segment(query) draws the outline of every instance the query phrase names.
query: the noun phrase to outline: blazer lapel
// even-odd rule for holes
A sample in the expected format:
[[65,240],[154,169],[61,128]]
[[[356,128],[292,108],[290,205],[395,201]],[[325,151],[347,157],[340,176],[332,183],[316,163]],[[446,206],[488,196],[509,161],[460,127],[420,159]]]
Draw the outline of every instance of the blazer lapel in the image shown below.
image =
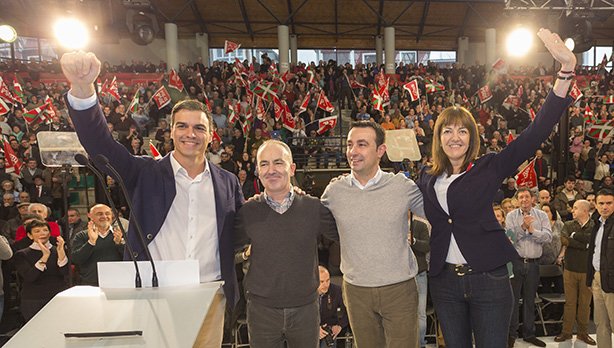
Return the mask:
[[214,165],[210,164],[209,163],[209,167],[211,175],[214,192],[216,208],[216,213],[218,233],[218,237],[222,235],[223,228],[224,218],[223,220],[224,212],[224,207],[226,206],[227,200],[225,199],[223,194],[226,190],[224,183],[224,181],[221,176],[220,169]]
[[427,187],[427,196],[426,198],[430,200],[435,207],[442,213],[446,215],[448,215],[441,206],[437,197],[434,187],[437,177],[433,176],[430,176]]

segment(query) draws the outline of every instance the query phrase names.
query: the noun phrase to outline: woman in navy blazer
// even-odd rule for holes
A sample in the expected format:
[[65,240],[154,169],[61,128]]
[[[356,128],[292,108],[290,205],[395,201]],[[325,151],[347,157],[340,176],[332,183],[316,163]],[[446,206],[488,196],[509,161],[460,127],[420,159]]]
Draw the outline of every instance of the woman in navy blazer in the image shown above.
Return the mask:
[[507,262],[518,256],[495,217],[492,206],[496,192],[505,178],[514,173],[521,163],[530,157],[551,132],[572,100],[566,97],[573,75],[576,59],[572,52],[565,47],[559,36],[541,28],[538,35],[553,56],[562,66],[552,92],[548,96],[533,123],[514,141],[498,154],[493,153],[477,158],[480,142],[476,123],[471,114],[462,107],[450,107],[444,110],[437,120],[434,131],[432,147],[433,165],[422,172],[418,184],[424,196],[424,207],[426,215],[432,226],[430,270],[430,291],[446,342],[449,347],[472,347],[472,332],[477,347],[506,347],[513,300],[513,295],[506,266]]

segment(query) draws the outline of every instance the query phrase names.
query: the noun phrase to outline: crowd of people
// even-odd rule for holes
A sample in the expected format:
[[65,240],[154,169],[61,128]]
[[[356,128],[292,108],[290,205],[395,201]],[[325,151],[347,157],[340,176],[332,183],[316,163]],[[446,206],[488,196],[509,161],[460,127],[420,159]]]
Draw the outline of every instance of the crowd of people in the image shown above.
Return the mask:
[[[308,108],[301,107],[307,93],[321,90],[354,120],[372,123],[385,130],[411,128],[415,133],[423,160],[409,165],[406,174],[415,180],[423,193],[435,187],[437,197],[424,198],[424,213],[408,192],[408,206],[428,219],[433,226],[431,238],[412,231],[410,244],[419,260],[410,272],[418,281],[416,307],[420,315],[419,343],[424,346],[426,269],[439,292],[432,293],[446,339],[461,344],[471,340],[472,329],[478,346],[500,343],[500,331],[505,330],[510,347],[518,336],[518,299],[534,297],[539,288],[539,265],[565,265],[565,270],[540,287],[538,291],[569,292],[574,278],[578,289],[582,286],[575,273],[587,274],[579,265],[578,254],[588,258],[587,215],[606,220],[610,215],[598,207],[599,201],[614,196],[603,190],[613,189],[614,154],[607,135],[595,138],[589,131],[591,122],[614,119],[614,105],[605,97],[614,95],[613,73],[601,68],[576,70],[575,75],[586,75],[587,85],[582,87],[583,96],[569,106],[556,107],[569,116],[570,131],[568,168],[560,174],[548,163],[557,135],[550,132],[560,115],[552,111],[547,124],[539,122],[547,111],[537,114],[539,133],[531,126],[531,110],[550,109],[548,92],[556,86],[543,76],[553,73],[542,67],[517,69],[528,74],[520,78],[479,65],[442,67],[435,64],[399,64],[388,86],[389,102],[381,112],[370,100],[382,68],[374,65],[340,65],[331,61],[292,66],[292,75],[277,94],[289,106],[296,125],[291,131],[277,118],[273,107],[250,123],[246,120],[254,106],[248,101],[247,88],[239,84],[233,64],[219,61],[206,68],[202,63],[180,65],[178,73],[186,89],[173,103],[159,109],[151,98],[161,85],[168,86],[169,76],[146,85],[118,85],[119,101],[108,95],[100,95],[103,129],[133,155],[147,155],[145,140],[149,138],[163,157],[180,146],[172,132],[171,110],[179,99],[188,98],[209,104],[213,130],[218,135],[205,150],[207,162],[237,176],[244,200],[264,191],[257,155],[263,144],[272,138],[288,145],[297,167],[307,166],[311,157],[318,167],[345,166],[343,137],[335,137],[335,129],[319,133],[317,120],[331,115],[319,106],[317,98],[308,99]],[[12,308],[13,289],[7,286],[16,273],[20,289],[20,308],[25,320],[30,319],[51,297],[71,284],[97,284],[95,262],[121,260],[125,241],[112,223],[114,217],[103,200],[88,210],[89,223],[81,219],[78,209],[63,210],[63,180],[61,171],[42,165],[36,135],[39,131],[73,131],[75,127],[69,113],[82,111],[63,97],[71,86],[60,83],[45,85],[34,79],[23,79],[24,103],[12,103],[10,112],[0,116],[0,127],[9,147],[24,164],[17,176],[14,161],[9,171],[0,173],[3,192],[2,233],[12,251],[0,255],[10,261],[3,263],[5,302]],[[483,190],[485,201],[476,206],[497,204],[494,215],[510,237],[491,240],[497,255],[486,255],[458,231],[467,227],[461,220],[456,226],[449,217],[477,213],[461,209],[454,197],[465,197],[464,191],[456,191],[453,181],[467,173],[485,178],[484,165],[506,161],[491,177],[477,183],[475,190]],[[492,322],[508,323],[491,312],[480,314],[490,325],[470,324],[465,314],[451,313],[449,308],[460,304],[455,297],[444,293],[462,275],[484,272],[497,281],[487,284],[499,287],[502,297],[491,302],[501,315],[512,314],[510,327],[492,329]],[[365,333],[374,327],[372,322],[354,319],[365,315],[357,309],[361,286],[383,285],[390,279],[406,281],[395,274],[361,274],[360,260],[353,260],[342,245],[340,258],[358,266],[343,271],[352,280],[343,287],[354,307],[348,322]],[[316,243],[328,269],[320,268],[320,298],[329,298],[326,277],[340,275],[339,242],[320,239]],[[469,157],[455,158],[454,147],[443,141],[443,134],[460,134],[472,121],[478,122]],[[521,162],[534,155],[539,194],[518,186],[513,176]],[[101,73],[166,71],[165,64],[135,62],[114,66],[103,62]],[[263,80],[275,81],[280,78],[268,56],[240,63]],[[578,338],[592,345],[586,330],[586,290],[578,301]],[[61,72],[59,61],[44,66],[6,65],[10,72]],[[330,189],[322,200],[338,221],[349,219],[333,199],[340,194]],[[346,319],[323,325],[319,338],[338,335],[349,325]],[[564,341],[570,337],[575,315],[566,304],[563,331],[556,339]],[[52,105],[37,122],[26,121],[24,113],[46,104],[51,97]],[[415,101],[402,89],[404,84],[417,78],[421,97]],[[129,213],[124,197],[111,184],[112,197],[126,219]],[[541,346],[533,326],[523,325],[523,339]],[[493,96],[482,104],[476,94],[487,83]],[[464,105],[470,113],[454,115],[444,110],[453,105]],[[524,323],[532,322],[532,300],[524,302]],[[246,241],[238,256],[248,260],[252,249]],[[508,294],[501,280],[512,275],[513,293]],[[509,267],[491,268],[506,256],[514,260]],[[366,186],[355,164],[349,164],[360,185]],[[444,88],[431,94],[426,85],[435,81]],[[154,230],[164,231],[163,221],[151,221]],[[461,321],[469,325],[458,332],[451,327]],[[237,109],[239,121],[232,125],[228,118]],[[136,92],[140,96],[133,110],[128,109]],[[429,267],[419,256],[431,252]],[[505,100],[513,94],[521,101],[510,104]],[[558,188],[554,177],[565,177],[565,183]],[[359,141],[348,138],[347,148],[355,147]],[[496,227],[483,226],[484,238]],[[230,290],[225,287],[227,301],[234,301]],[[407,208],[403,222],[398,224],[407,230]],[[359,245],[347,244],[346,249],[361,250]],[[432,152],[438,143],[444,153]],[[448,268],[453,265],[472,265],[467,268]],[[494,300],[483,293],[480,300]],[[590,108],[593,118],[583,117]],[[377,340],[380,333],[372,332],[371,338]],[[439,181],[443,172],[451,178]],[[448,192],[448,202],[439,197]],[[490,216],[488,208],[478,212]],[[96,145],[83,144],[89,151]],[[453,245],[456,255],[447,253]],[[446,167],[446,157],[453,167]]]

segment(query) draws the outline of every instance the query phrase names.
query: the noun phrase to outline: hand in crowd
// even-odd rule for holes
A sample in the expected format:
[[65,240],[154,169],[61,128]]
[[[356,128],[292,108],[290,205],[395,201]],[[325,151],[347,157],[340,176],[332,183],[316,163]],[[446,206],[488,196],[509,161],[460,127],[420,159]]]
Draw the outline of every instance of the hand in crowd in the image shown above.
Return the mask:
[[530,233],[534,232],[533,231],[532,223],[533,223],[535,219],[534,217],[529,215],[525,215],[524,217],[523,215],[523,221],[522,228],[526,230]]
[[90,244],[95,245],[98,238],[98,232],[96,231],[96,227],[92,221],[89,221],[88,224],[88,230],[87,228],[88,234],[88,240]]
[[49,248],[39,240],[36,241],[36,242],[40,248],[41,251],[43,255],[42,258],[42,259],[45,263],[48,259],[51,253]]
[[114,243],[118,245],[123,243],[122,242],[123,236],[119,226],[115,226],[113,229],[113,237]]
[[57,238],[56,248],[58,253],[58,260],[61,261],[65,259],[66,258],[65,243],[63,237],[59,236]]

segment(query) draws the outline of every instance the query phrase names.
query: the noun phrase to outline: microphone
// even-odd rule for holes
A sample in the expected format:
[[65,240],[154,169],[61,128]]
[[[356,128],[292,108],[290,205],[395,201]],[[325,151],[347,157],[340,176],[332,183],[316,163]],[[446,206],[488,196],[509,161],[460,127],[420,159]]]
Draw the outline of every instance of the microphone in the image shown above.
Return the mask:
[[[110,194],[109,189],[106,183],[106,179],[100,171],[92,165],[91,161],[84,155],[80,153],[77,153],[74,158],[80,164],[85,166],[91,170],[96,176],[99,180],[103,186],[104,190],[103,190],[115,217],[117,223],[120,229],[125,240],[127,241],[127,234],[122,223],[119,220],[119,213],[112,198]],[[140,273],[136,259],[134,256],[133,251],[129,243],[127,242],[124,244],[127,248],[131,258],[134,264],[136,274],[135,279],[135,288],[142,288],[142,282]]]
[[158,280],[154,262],[146,242],[144,238],[144,234],[138,219],[135,214],[135,211],[133,207],[132,200],[127,190],[123,179],[114,167],[110,164],[109,160],[104,154],[99,154],[95,157],[95,161],[102,164],[114,175],[116,180],[119,184],[122,191],[126,199],[130,212],[131,216],[137,231],[137,234],[149,262],[150,262],[152,270],[152,287],[158,287]]

